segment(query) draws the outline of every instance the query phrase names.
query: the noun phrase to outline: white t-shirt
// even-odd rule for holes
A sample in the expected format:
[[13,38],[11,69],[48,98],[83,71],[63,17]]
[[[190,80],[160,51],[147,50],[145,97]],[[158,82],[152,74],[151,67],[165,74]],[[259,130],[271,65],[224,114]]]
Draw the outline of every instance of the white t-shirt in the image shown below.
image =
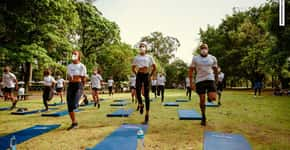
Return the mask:
[[63,84],[65,80],[61,78],[62,79],[58,79],[57,82],[57,88],[63,88],[65,86]]
[[95,74],[97,75],[93,74],[91,77],[91,82],[92,88],[93,88],[101,89],[101,82],[103,79],[101,75],[99,74]]
[[86,77],[87,75],[87,70],[84,64],[80,63],[76,64],[71,63],[73,64],[69,64],[67,68],[67,73],[70,77],[75,76],[81,76]]
[[156,86],[157,84],[157,80],[151,80],[151,86]]
[[160,76],[162,77],[158,76],[157,79],[157,85],[160,85],[165,86],[166,79],[165,76]]
[[13,73],[9,72],[7,73],[3,73],[2,79],[3,81],[2,80],[4,89],[5,87],[8,88],[15,88],[15,84],[16,84],[14,80],[16,80],[16,77]]
[[189,77],[186,77],[185,81],[186,83],[186,87],[190,87],[190,81]]
[[54,78],[50,75],[49,76],[45,76],[44,79],[44,84],[43,82],[44,86],[52,86],[52,84],[56,82]]
[[217,67],[217,61],[216,57],[209,54],[208,55],[207,57],[203,57],[199,55],[198,56],[194,56],[192,60],[191,67],[195,67],[196,69],[196,79],[195,81],[196,83],[207,80],[215,80],[214,76],[213,67]]
[[136,83],[136,76],[132,77],[130,77],[130,85],[131,87],[135,87]]
[[154,64],[155,64],[153,57],[149,55],[143,55],[145,56],[139,55],[135,57],[133,61],[133,64],[131,65],[134,65],[138,67],[138,68],[149,67],[153,65]]
[[218,81],[221,82],[223,81],[224,77],[224,73],[222,72],[221,71],[218,75]]
[[111,87],[113,86],[114,80],[110,79],[108,81],[108,86]]
[[18,95],[20,96],[25,94],[25,88],[22,87],[18,89]]

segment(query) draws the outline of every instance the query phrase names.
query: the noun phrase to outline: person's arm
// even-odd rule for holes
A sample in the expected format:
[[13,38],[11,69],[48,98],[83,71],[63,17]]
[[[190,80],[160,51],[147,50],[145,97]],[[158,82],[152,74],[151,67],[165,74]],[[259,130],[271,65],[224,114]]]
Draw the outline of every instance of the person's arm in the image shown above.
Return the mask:
[[15,83],[15,90],[18,90],[18,81],[15,75],[13,75],[13,80]]
[[213,61],[214,61],[213,66],[214,76],[216,84],[218,81],[218,65],[216,57],[213,57]]
[[135,74],[137,74],[136,67],[136,65],[132,65],[132,72]]
[[195,67],[191,66],[189,69],[188,75],[189,77],[190,86],[192,89],[196,89],[195,88],[193,84],[194,80],[193,82],[193,74],[195,74]]
[[56,82],[54,78],[52,76],[52,83],[51,87],[53,90],[54,87]]

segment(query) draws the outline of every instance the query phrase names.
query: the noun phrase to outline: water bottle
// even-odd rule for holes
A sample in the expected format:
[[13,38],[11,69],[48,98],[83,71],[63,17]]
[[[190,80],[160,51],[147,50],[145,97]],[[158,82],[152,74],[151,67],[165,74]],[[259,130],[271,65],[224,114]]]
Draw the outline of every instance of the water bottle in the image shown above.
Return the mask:
[[15,136],[12,136],[11,140],[10,138],[10,150],[16,150],[16,140]]
[[142,129],[143,128],[139,128],[137,132],[137,150],[144,150],[144,133]]

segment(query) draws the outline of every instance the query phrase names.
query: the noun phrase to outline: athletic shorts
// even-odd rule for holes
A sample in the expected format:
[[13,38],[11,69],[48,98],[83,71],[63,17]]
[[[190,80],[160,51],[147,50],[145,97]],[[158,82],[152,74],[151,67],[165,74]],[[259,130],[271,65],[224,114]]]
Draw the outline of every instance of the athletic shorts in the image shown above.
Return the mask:
[[262,88],[262,82],[254,82],[254,89],[257,89]]
[[151,86],[152,93],[155,93],[157,89],[157,86]]
[[101,91],[101,88],[99,88],[93,87],[92,90],[95,91]]
[[205,80],[207,81],[203,81],[196,83],[196,91],[199,95],[201,94],[205,94],[211,92],[216,92],[216,85],[214,81],[212,80]]
[[134,86],[130,86],[130,90],[136,89],[136,87]]
[[11,88],[5,87],[3,90],[4,93],[10,93],[14,92],[14,89],[16,88]]
[[72,83],[70,82],[67,89],[67,101],[68,111],[71,112],[75,111],[73,110],[78,108],[78,104],[81,97],[83,93],[83,87],[82,83]]
[[222,82],[218,82],[217,87],[217,91],[221,91],[219,92],[223,91],[223,83]]
[[63,90],[63,88],[56,88],[57,93],[58,92],[62,92]]
[[113,87],[111,86],[108,87],[109,91],[112,91]]

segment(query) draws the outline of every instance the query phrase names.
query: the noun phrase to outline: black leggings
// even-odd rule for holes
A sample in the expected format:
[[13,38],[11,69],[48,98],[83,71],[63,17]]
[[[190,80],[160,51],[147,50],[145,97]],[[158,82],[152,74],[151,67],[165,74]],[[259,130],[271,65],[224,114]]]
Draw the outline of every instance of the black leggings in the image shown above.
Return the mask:
[[186,96],[189,96],[190,99],[191,97],[192,90],[191,87],[186,87]]
[[52,97],[53,92],[50,86],[44,86],[43,91],[43,96],[42,94],[43,98],[43,103],[46,108],[48,107],[47,101],[48,101],[52,99]]
[[157,89],[157,95],[160,95],[161,92],[161,99],[163,102],[164,98],[164,86],[162,85],[158,85],[158,89],[157,87],[158,91]]
[[144,93],[145,101],[146,111],[149,111],[150,104],[149,91],[149,84],[150,80],[149,75],[148,73],[138,73],[136,77],[136,93],[138,101],[138,104],[142,104],[143,103],[142,100],[141,94],[142,84],[144,87]]

